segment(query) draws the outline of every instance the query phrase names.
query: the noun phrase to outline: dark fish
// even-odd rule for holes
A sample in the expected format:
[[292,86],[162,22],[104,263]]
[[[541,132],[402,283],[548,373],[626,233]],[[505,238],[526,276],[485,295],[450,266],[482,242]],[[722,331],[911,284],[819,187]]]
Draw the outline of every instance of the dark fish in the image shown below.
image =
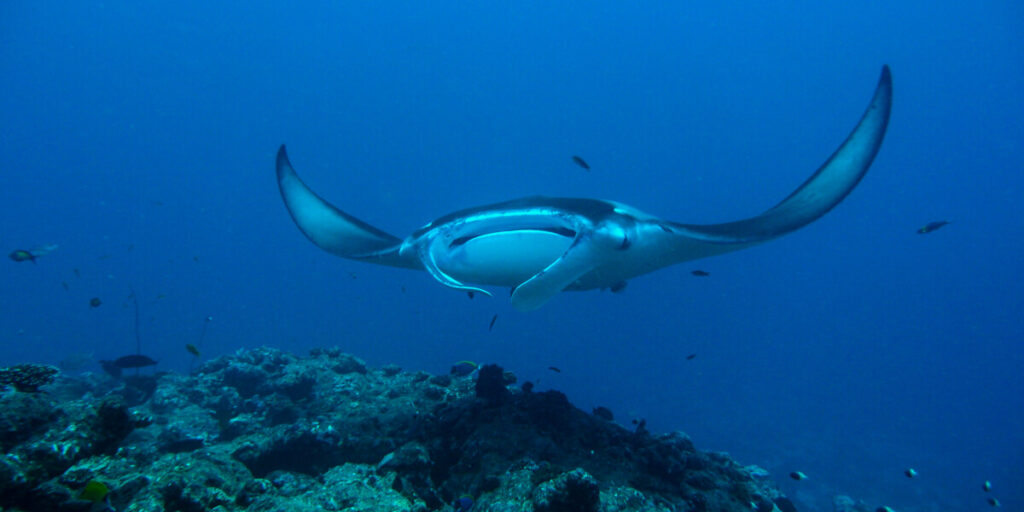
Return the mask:
[[613,421],[614,417],[612,411],[608,408],[601,406],[592,409],[592,414],[596,417],[600,418],[606,421]]
[[707,272],[702,270],[694,270],[690,272],[692,275],[700,277],[705,277],[711,275]]
[[450,374],[463,377],[471,375],[478,368],[478,364],[474,362],[470,361],[460,361],[451,367]]
[[894,512],[892,508],[888,506],[881,506],[877,508],[875,512]]
[[989,497],[986,501],[987,501],[987,503],[993,507],[1001,507],[1001,504],[999,500],[993,497]]
[[913,478],[918,475],[917,471],[912,468],[907,468],[904,472],[905,476],[908,478]]
[[469,299],[473,299],[475,296],[474,292],[472,291],[468,291],[467,294]]
[[695,359],[697,355],[696,353],[693,353],[686,356],[686,360],[691,360]]
[[200,352],[196,346],[190,343],[189,343],[185,345],[185,349],[191,354],[196,357],[200,357]]
[[142,367],[156,365],[157,362],[149,357],[141,354],[133,354],[131,355],[123,356],[113,361],[112,363],[115,367],[123,369],[128,368],[140,368]]
[[90,307],[94,308],[99,307],[102,303],[101,299],[98,298],[98,297],[94,297],[89,300],[89,303]]
[[490,332],[493,328],[498,317],[498,316],[496,313],[492,318],[489,324],[488,331]]
[[789,474],[790,478],[791,478],[798,481],[806,479],[808,477],[803,473],[798,471],[794,471]]
[[16,262],[31,261],[35,264],[37,257],[49,254],[58,248],[58,245],[54,244],[47,245],[36,247],[30,250],[15,250],[9,254],[10,259]]
[[580,157],[576,155],[572,155],[572,161],[582,168],[588,171],[590,170],[590,166]]
[[10,259],[16,262],[20,262],[29,261],[36,263],[36,256],[29,251],[23,250],[15,250],[9,254]]
[[193,261],[197,263],[200,261],[199,256],[193,256]]
[[62,281],[62,286],[65,291],[67,291],[69,290],[69,286],[67,282],[66,281]]
[[552,371],[557,373],[561,373],[562,372],[559,368],[552,366],[551,366],[547,368]]
[[73,272],[76,277],[76,278],[80,278],[81,276],[80,270],[77,268],[75,268],[74,267]]
[[943,221],[936,221],[930,222],[917,230],[917,234],[926,234],[936,230],[950,223],[950,222],[942,220]]
[[463,495],[454,501],[452,505],[454,512],[470,512],[474,504],[473,496],[467,495]]
[[627,281],[621,281],[614,284],[610,287],[610,291],[613,293],[617,293],[621,292],[625,289],[627,285]]
[[990,492],[992,488],[990,481],[985,481],[982,487],[984,492]]

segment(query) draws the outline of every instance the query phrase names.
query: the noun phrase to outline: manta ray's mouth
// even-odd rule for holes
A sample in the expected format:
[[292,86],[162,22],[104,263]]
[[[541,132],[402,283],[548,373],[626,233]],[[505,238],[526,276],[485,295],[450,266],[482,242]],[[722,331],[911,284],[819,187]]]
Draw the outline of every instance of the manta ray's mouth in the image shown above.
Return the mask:
[[500,233],[511,233],[517,231],[547,232],[562,236],[571,239],[576,237],[576,231],[565,227],[538,227],[522,230],[514,230],[495,232],[478,233],[457,238],[450,243],[448,248],[453,249],[463,245],[477,238],[493,235]]

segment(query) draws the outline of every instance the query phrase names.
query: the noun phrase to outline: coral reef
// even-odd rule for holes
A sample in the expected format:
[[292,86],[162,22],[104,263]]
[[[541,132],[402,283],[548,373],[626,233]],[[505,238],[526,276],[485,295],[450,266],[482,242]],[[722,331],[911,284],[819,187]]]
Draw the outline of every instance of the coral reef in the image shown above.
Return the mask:
[[406,372],[392,365],[377,370],[337,349],[317,349],[305,358],[261,347],[207,362],[192,375],[168,373],[122,380],[98,373],[59,377],[42,393],[7,392],[0,397],[0,442],[8,454],[0,459],[0,509],[26,511],[85,511],[96,505],[80,499],[81,491],[94,479],[109,487],[109,507],[119,511],[404,511],[453,511],[457,499],[476,512],[774,511],[783,498],[762,469],[741,466],[724,454],[700,452],[684,433],[652,435],[641,424],[630,430],[613,422],[610,411],[591,415],[574,407],[561,392],[511,388],[516,377],[493,364],[480,368],[477,377]]
[[42,386],[52,382],[58,372],[57,368],[48,365],[28,364],[20,364],[10,367],[0,369],[0,385],[6,386],[9,385],[22,392],[36,392]]

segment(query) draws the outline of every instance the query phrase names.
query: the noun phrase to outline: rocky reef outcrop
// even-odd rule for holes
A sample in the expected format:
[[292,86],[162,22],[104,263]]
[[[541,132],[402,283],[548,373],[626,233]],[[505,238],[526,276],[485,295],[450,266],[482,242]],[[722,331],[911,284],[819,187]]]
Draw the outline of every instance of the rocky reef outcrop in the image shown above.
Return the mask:
[[[270,348],[257,348],[209,361],[191,375],[169,373],[116,379],[100,374],[58,378],[39,392],[8,390],[0,398],[0,443],[8,454],[0,458],[0,510],[85,512],[99,505],[119,511],[403,511],[484,512],[773,511],[784,500],[763,469],[742,467],[726,455],[699,451],[684,433],[651,435],[642,424],[626,428],[609,420],[610,414],[589,414],[573,406],[562,392],[534,392],[529,385],[513,388],[515,377],[496,366],[486,366],[469,376],[406,372],[393,366],[376,369],[337,349],[318,349],[305,358]],[[102,505],[89,501],[81,490],[96,480],[110,489]]]

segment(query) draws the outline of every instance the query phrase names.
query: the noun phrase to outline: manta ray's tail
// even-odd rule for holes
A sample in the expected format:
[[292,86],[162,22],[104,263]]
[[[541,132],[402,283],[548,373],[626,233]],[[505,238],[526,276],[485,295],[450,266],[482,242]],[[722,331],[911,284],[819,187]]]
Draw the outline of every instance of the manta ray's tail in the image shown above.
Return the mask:
[[278,185],[285,204],[293,220],[305,236],[320,248],[339,256],[393,266],[412,268],[423,268],[417,259],[400,257],[398,252],[401,240],[362,221],[338,209],[318,196],[303,183],[291,165],[283,144],[277,153],[276,166]]
[[734,222],[708,225],[676,225],[686,230],[687,235],[710,243],[731,244],[749,244],[765,241],[793,231],[819,218],[837,205],[848,195],[864,176],[879,150],[887,128],[892,102],[892,79],[888,66],[884,66],[872,100],[859,122],[841,146],[807,181],[780,203],[758,216]]

